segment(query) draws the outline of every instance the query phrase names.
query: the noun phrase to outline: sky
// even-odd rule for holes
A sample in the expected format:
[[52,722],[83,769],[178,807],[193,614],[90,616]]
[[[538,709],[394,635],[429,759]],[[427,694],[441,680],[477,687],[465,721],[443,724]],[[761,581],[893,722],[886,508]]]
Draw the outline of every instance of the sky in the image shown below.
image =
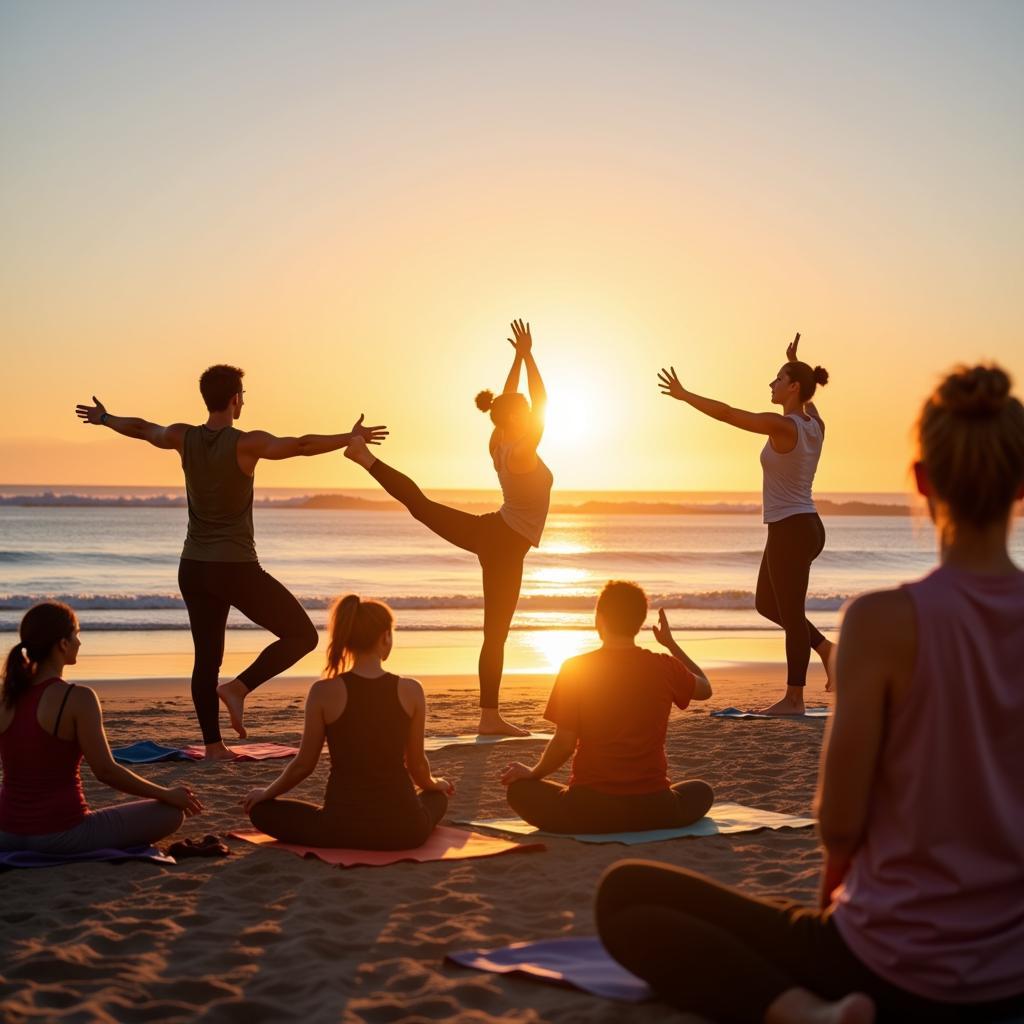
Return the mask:
[[[1024,384],[1024,61],[1024,5],[1012,2],[762,3],[265,3],[5,2],[0,5],[0,320],[4,371],[0,483],[180,484],[174,456],[78,423],[73,407],[97,394],[114,413],[163,422],[203,420],[197,377],[212,362],[246,368],[244,426],[288,434],[346,431],[360,412],[393,432],[381,455],[428,487],[493,487],[486,420],[472,403],[479,388],[501,389],[511,358],[508,321],[529,319],[551,402],[542,453],[562,489],[757,490],[761,439],[714,422],[658,393],[656,370],[673,364],[687,388],[750,409],[769,409],[768,388],[797,329],[802,357],[831,371],[817,404],[829,428],[816,485],[828,491],[905,491],[914,416],[939,373],[957,361],[998,360]],[[367,486],[363,471],[334,455],[259,466],[259,484],[304,487]]]

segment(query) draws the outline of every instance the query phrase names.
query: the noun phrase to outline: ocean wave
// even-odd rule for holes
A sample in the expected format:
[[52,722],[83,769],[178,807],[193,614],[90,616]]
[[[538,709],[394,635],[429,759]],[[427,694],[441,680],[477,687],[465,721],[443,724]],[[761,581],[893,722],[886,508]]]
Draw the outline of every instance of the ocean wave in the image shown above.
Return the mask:
[[[107,594],[73,593],[67,594],[0,594],[0,610],[16,611],[26,609],[43,600],[63,601],[79,611],[145,611],[185,609],[184,600],[177,594]],[[749,610],[754,609],[754,593],[746,590],[715,590],[686,593],[648,594],[649,606],[670,609]],[[483,596],[478,594],[456,595],[400,595],[378,597],[396,610],[442,610],[483,609]],[[597,594],[526,594],[521,596],[518,607],[520,611],[592,611]],[[839,609],[851,594],[811,594],[806,601],[807,610],[835,611]],[[321,610],[330,607],[335,596],[303,595],[298,598],[306,610]]]

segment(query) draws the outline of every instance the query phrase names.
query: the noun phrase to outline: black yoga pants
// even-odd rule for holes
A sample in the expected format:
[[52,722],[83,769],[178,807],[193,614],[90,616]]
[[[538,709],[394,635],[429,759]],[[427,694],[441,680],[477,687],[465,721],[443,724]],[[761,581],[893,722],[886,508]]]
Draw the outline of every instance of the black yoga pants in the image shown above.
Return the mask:
[[403,810],[390,817],[382,817],[380,804],[374,806],[372,817],[352,811],[340,811],[293,799],[275,799],[256,804],[251,810],[250,819],[259,830],[281,841],[309,846],[378,850],[406,850],[422,846],[447,811],[447,795],[438,791],[427,791],[418,796],[418,807]]
[[250,691],[289,667],[318,646],[318,634],[309,617],[294,596],[256,562],[210,562],[182,558],[179,567],[179,587],[187,608],[195,651],[191,690],[196,713],[205,743],[210,744],[220,741],[219,703],[216,691],[224,651],[226,623],[230,607],[235,607],[248,618],[277,637],[238,677]]
[[819,647],[825,637],[805,616],[805,604],[811,564],[823,550],[825,539],[824,527],[817,513],[795,515],[768,525],[768,537],[760,566],[756,589],[755,606],[759,614],[782,626],[785,631],[788,686],[805,686],[810,649]]
[[856,991],[875,999],[879,1022],[1009,1021],[1024,1010],[1024,996],[995,1003],[952,1006],[935,1003],[896,987],[870,971],[849,950],[829,916],[791,902],[756,899],[692,871],[647,861],[632,860],[618,863],[608,870],[599,886],[595,911],[598,931],[605,948],[625,967],[648,982],[662,999],[682,1010],[698,1013],[722,1024],[760,1022],[767,1008],[779,995],[793,987],[804,987],[825,999],[834,1000]]
[[508,786],[507,799],[510,807],[524,820],[547,832],[573,834],[625,832],[684,827],[702,818],[711,807],[714,797],[711,787],[703,781],[686,781],[656,793],[621,795],[603,793],[585,786],[566,787],[543,779],[522,779]]
[[484,638],[479,658],[480,707],[497,709],[504,657],[504,647],[520,593],[524,560],[531,543],[510,527],[497,512],[479,516],[467,513],[428,499],[413,480],[378,459],[368,470],[387,493],[404,505],[414,517],[441,538],[458,547],[476,554],[482,569],[484,604]]

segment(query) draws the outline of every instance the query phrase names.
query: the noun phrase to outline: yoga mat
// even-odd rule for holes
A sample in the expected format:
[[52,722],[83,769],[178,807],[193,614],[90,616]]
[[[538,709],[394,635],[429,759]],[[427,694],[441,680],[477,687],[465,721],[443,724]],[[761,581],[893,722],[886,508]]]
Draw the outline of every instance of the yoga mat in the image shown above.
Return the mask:
[[16,851],[0,852],[0,868],[43,868],[78,862],[143,860],[164,864],[177,864],[176,860],[152,846],[137,846],[124,849],[105,848],[87,852],[68,854],[45,853],[32,851]]
[[647,984],[624,968],[610,956],[597,938],[561,938],[516,944],[492,950],[466,950],[448,954],[446,959],[463,966],[499,974],[513,973],[564,986],[573,987],[592,994],[621,1001],[640,1002],[651,997],[652,993]]
[[680,828],[621,833],[583,834],[569,834],[545,832],[518,818],[498,819],[476,819],[457,823],[520,835],[538,835],[568,838],[587,843],[619,843],[630,845],[689,837],[700,837],[754,831],[764,828],[804,828],[813,826],[816,820],[758,809],[735,803],[722,802],[714,805],[708,815],[691,825]]
[[747,711],[732,707],[710,712],[711,717],[735,719],[758,719],[787,720],[823,719],[830,716],[831,710],[827,706],[806,708],[803,715],[766,714],[761,712]]
[[[191,761],[203,759],[205,752],[204,746],[196,745],[180,748],[165,747],[153,741],[146,740],[111,750],[117,762],[125,764],[145,764],[169,761]],[[237,755],[234,760],[241,761],[251,761],[288,758],[297,754],[298,748],[272,743],[249,743],[230,746]]]
[[358,866],[382,866],[404,861],[425,862],[477,858],[517,852],[538,852],[546,849],[543,843],[520,844],[454,828],[438,826],[424,844],[418,848],[395,851],[373,851],[352,849],[313,847],[280,842],[256,830],[230,832],[232,837],[259,845],[270,844],[271,848],[284,850],[302,857],[315,857],[331,865],[347,867]]
[[532,732],[526,736],[490,735],[467,734],[438,736],[430,736],[425,738],[424,749],[430,753],[447,747],[462,746],[484,746],[507,742],[532,740],[537,741],[549,741],[554,734],[545,732]]

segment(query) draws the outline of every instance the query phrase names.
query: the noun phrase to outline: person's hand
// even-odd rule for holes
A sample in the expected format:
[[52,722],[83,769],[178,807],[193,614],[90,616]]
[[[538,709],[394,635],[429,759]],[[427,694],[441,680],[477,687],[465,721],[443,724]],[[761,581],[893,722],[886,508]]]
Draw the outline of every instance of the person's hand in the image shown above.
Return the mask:
[[350,432],[354,436],[360,437],[368,444],[380,444],[389,433],[388,429],[384,425],[372,426],[363,426],[364,414],[361,414],[353,426]]
[[454,795],[455,791],[455,787],[453,783],[441,777],[431,776],[429,784],[423,787],[423,792],[434,791],[441,792],[450,797]]
[[797,349],[800,338],[800,333],[797,332],[793,341],[787,346],[786,357],[788,362],[798,362]]
[[673,636],[664,609],[659,609],[658,620],[657,624],[652,627],[653,634],[658,643],[667,648],[673,647],[674,643]]
[[248,792],[240,803],[247,814],[251,812],[252,808],[257,804],[267,800],[266,790],[262,788],[256,788]]
[[658,375],[659,381],[659,386],[663,394],[674,398],[678,400],[684,400],[686,392],[678,378],[674,367],[670,367],[669,370],[662,368]]
[[86,424],[101,425],[101,418],[106,412],[105,406],[93,395],[94,405],[91,406],[82,404],[76,405],[76,415]]
[[524,324],[523,319],[512,321],[511,326],[513,333],[513,338],[508,339],[520,357],[524,357],[530,353],[532,349],[532,337],[529,323]]
[[189,817],[200,813],[205,809],[188,784],[168,789],[163,801],[183,811]]
[[514,762],[507,765],[503,771],[500,777],[501,784],[507,787],[516,781],[533,778],[533,772],[531,768],[520,762]]

